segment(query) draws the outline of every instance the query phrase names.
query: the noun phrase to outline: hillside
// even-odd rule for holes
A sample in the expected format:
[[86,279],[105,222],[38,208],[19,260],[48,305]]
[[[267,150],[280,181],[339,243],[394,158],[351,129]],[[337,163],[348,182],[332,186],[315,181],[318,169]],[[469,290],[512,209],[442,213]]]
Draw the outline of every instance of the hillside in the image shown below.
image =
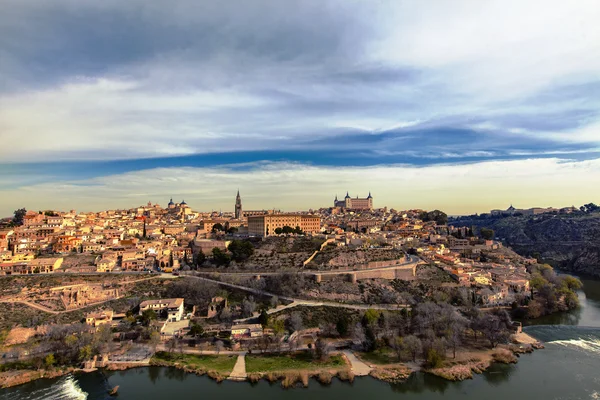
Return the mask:
[[531,256],[539,254],[542,260],[556,266],[561,269],[576,273],[591,275],[600,277],[600,213],[596,212],[588,214],[521,216],[490,218],[462,218],[448,223],[457,226],[467,226],[486,227],[494,230],[497,238],[501,239],[509,246],[522,255]]

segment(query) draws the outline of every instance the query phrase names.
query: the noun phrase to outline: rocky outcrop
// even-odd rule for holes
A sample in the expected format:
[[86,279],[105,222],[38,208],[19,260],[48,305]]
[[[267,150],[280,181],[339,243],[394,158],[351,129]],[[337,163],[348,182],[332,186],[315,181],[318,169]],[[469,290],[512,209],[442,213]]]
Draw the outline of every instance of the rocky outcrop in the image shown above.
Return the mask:
[[468,226],[485,227],[493,229],[497,237],[501,239],[509,246],[522,255],[529,256],[539,253],[543,262],[547,262],[561,269],[575,273],[596,276],[600,277],[600,212],[590,214],[582,214],[523,216],[506,217],[502,218],[468,219],[464,218],[458,221],[451,221],[450,224],[457,226]]

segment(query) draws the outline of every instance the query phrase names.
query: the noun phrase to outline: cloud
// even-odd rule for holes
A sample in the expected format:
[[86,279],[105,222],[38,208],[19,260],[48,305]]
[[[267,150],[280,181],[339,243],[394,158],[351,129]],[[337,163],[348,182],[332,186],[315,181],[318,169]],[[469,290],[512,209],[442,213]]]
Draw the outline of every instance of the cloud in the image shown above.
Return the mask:
[[374,195],[377,207],[443,209],[451,214],[484,212],[492,208],[576,205],[593,201],[600,193],[600,96],[600,9],[595,1],[486,1],[424,2],[384,0],[375,3],[333,0],[319,2],[254,0],[219,2],[183,0],[169,2],[125,1],[28,0],[13,2],[0,13],[0,145],[0,213],[9,215],[16,207],[96,210],[137,206],[150,200],[165,204],[171,196],[199,210],[231,209],[236,190],[241,189],[245,208],[305,209],[329,206],[335,194]]
[[404,165],[387,165],[364,167],[328,167],[291,163],[262,162],[244,165],[203,168],[158,168],[77,181],[69,180],[28,185],[0,191],[0,211],[6,215],[23,206],[29,209],[76,209],[83,211],[133,207],[150,201],[165,205],[170,196],[179,201],[183,199],[194,209],[207,211],[232,208],[235,194],[239,187],[246,209],[279,208],[285,210],[301,210],[330,206],[335,195],[342,195],[348,190],[352,196],[365,196],[370,190],[375,198],[375,207],[442,209],[452,214],[483,212],[513,204],[517,207],[578,205],[592,201],[600,195],[600,159],[577,161],[550,158],[506,161],[492,161],[454,165],[440,165],[420,167]]

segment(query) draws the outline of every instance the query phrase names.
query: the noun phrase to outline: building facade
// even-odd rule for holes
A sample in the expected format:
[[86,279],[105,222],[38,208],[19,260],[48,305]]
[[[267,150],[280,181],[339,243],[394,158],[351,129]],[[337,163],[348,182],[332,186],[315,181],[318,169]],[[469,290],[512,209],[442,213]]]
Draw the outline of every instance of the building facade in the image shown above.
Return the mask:
[[250,235],[267,236],[275,234],[275,229],[287,226],[293,228],[299,227],[304,233],[316,233],[320,231],[321,227],[321,219],[318,215],[295,214],[283,214],[257,215],[248,217],[248,232]]
[[169,321],[179,321],[183,318],[184,312],[184,298],[172,298],[170,299],[148,300],[141,303],[140,306],[139,315],[142,315],[143,312],[147,310],[153,310],[158,313],[164,310],[166,311],[166,319]]
[[343,200],[338,200],[337,194],[334,201],[334,207],[338,207],[350,210],[373,210],[373,198],[370,192],[366,198],[359,198],[358,196],[355,198],[351,198],[348,192]]

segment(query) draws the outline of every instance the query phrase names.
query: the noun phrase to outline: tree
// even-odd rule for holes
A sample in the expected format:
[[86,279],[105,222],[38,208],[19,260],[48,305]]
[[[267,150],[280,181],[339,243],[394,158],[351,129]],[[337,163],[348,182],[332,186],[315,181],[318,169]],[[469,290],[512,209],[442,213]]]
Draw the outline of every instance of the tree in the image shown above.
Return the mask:
[[361,323],[356,323],[354,327],[352,335],[352,339],[354,344],[364,348],[367,340],[364,327]]
[[102,353],[106,351],[109,344],[113,337],[111,327],[107,324],[103,324],[97,330],[94,335],[93,341],[98,351],[98,352]]
[[237,262],[242,262],[248,259],[254,252],[254,246],[249,241],[241,240],[234,240],[229,244],[228,249],[232,254],[232,258]]
[[51,368],[56,364],[56,360],[54,355],[53,353],[49,353],[44,359],[44,363],[47,368]]
[[283,231],[282,228],[278,228],[280,227],[276,228],[275,227],[274,233],[278,235],[282,234]]
[[258,319],[258,322],[262,325],[263,329],[269,324],[269,316],[266,310],[264,309],[262,309]]
[[153,331],[152,333],[151,331],[149,343],[153,350],[153,352],[156,352],[156,349],[158,345],[161,341],[161,336],[159,332],[155,331]]
[[80,348],[79,355],[80,360],[83,361],[91,359],[92,355],[92,349],[91,345],[87,345]]
[[421,341],[418,337],[413,335],[410,335],[403,338],[403,348],[411,357],[414,363],[416,362],[416,358],[419,353],[422,352],[422,345]]
[[197,323],[193,323],[190,329],[189,333],[194,337],[198,337],[203,335],[205,331],[203,326]]
[[284,226],[282,229],[282,233],[286,234],[290,234],[295,232],[294,228],[293,228],[289,226]]
[[224,342],[219,340],[215,342],[215,348],[217,355],[223,350],[224,346]]
[[13,224],[19,226],[23,225],[24,221],[24,216],[26,215],[27,211],[24,207],[20,209],[14,211],[14,216],[12,220]]
[[481,317],[480,326],[481,331],[484,335],[490,342],[492,348],[494,348],[500,343],[506,342],[509,339],[508,322],[511,319],[506,320],[502,314],[502,316],[491,313],[487,313]]
[[442,354],[437,350],[433,348],[432,348],[428,350],[427,355],[427,361],[426,363],[429,368],[438,368],[442,367],[444,358]]
[[147,326],[149,325],[152,320],[156,320],[157,319],[157,315],[155,311],[156,310],[149,309],[148,310],[144,310],[142,313],[141,318],[142,325]]
[[480,230],[480,234],[483,239],[487,240],[491,240],[495,237],[495,233],[494,230],[488,228],[482,227]]
[[362,323],[365,327],[369,325],[373,324],[378,320],[380,316],[380,312],[374,309],[368,309],[364,314],[362,319]]
[[197,268],[201,268],[205,261],[206,261],[206,257],[204,253],[203,253],[201,249],[196,256],[196,261],[195,263]]
[[447,332],[445,337],[448,343],[452,348],[453,352],[453,358],[456,358],[456,350],[458,346],[462,343],[462,333],[463,331],[457,326],[452,326]]
[[447,214],[439,210],[433,210],[435,211],[426,212],[422,212],[420,215],[420,219],[425,222],[434,221],[435,221],[437,225],[446,225],[448,221],[448,219]]
[[290,317],[289,321],[291,329],[295,332],[303,329],[303,322],[302,315],[298,312],[293,312]]
[[349,326],[349,321],[348,317],[344,314],[340,316],[336,322],[336,329],[340,336],[345,336],[348,334]]
[[219,266],[224,265],[228,265],[231,261],[231,256],[224,251],[216,247],[212,250],[213,257],[213,261]]
[[174,337],[167,341],[167,348],[169,353],[172,353],[177,347],[177,338]]
[[253,297],[249,295],[249,297],[243,300],[242,303],[241,307],[242,317],[245,318],[252,316],[256,308],[256,304]]
[[320,360],[323,360],[328,357],[329,353],[329,347],[326,341],[321,338],[318,338],[315,344],[315,357]]
[[213,225],[212,229],[212,233],[220,232],[224,231],[224,228],[222,224],[221,223],[217,223]]
[[271,327],[276,335],[280,335],[284,333],[285,329],[285,321],[281,319],[276,319],[271,322]]
[[223,322],[230,322],[232,317],[232,314],[230,309],[228,308],[230,307],[224,307],[219,315],[219,319]]

